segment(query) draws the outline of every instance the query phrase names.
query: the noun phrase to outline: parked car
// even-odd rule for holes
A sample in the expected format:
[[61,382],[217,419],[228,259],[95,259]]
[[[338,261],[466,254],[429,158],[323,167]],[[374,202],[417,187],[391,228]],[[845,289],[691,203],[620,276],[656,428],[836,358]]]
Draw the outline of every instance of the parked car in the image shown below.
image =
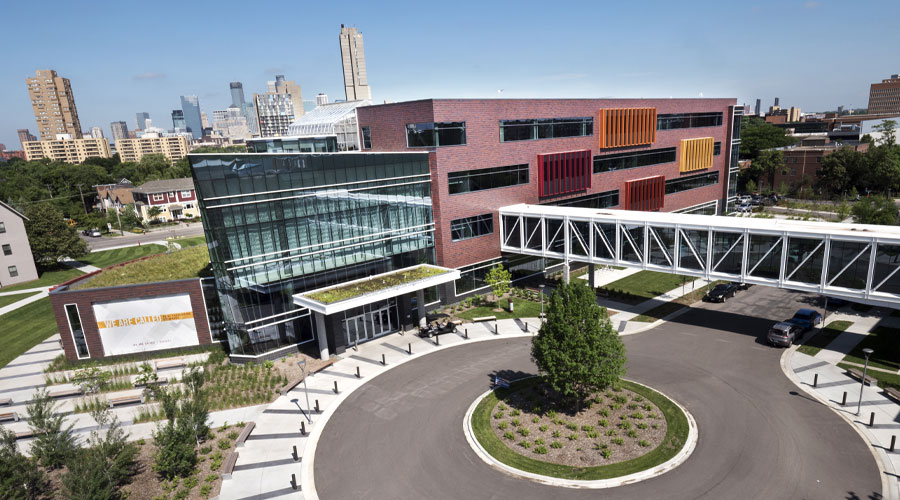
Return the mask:
[[810,309],[799,309],[792,318],[788,321],[798,326],[805,332],[810,330],[820,325],[823,320],[821,314],[814,310]]
[[707,292],[705,299],[711,302],[725,302],[727,298],[734,297],[737,287],[732,283],[728,283],[726,284],[721,284],[717,285]]
[[777,346],[789,347],[802,336],[802,328],[799,326],[789,321],[784,321],[776,324],[769,329],[767,336],[767,342],[772,345]]
[[743,203],[739,205],[736,207],[736,211],[740,213],[748,213],[752,212],[752,206],[748,201],[747,203]]

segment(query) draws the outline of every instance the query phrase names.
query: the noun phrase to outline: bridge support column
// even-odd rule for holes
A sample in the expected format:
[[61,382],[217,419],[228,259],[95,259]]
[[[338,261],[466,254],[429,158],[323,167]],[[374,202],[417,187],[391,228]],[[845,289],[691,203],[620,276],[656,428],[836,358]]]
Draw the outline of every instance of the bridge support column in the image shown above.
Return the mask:
[[418,319],[418,323],[417,323],[420,328],[424,328],[427,324],[425,306],[424,289],[420,289],[416,291],[417,307]]
[[565,283],[568,284],[570,283],[570,266],[568,262],[567,262],[563,264],[563,278]]
[[315,313],[317,336],[320,353],[320,359],[325,360],[329,359],[329,353],[326,332],[325,314],[317,312]]
[[593,264],[589,264],[588,267],[588,279],[589,287],[592,289],[596,288],[595,287],[595,265]]

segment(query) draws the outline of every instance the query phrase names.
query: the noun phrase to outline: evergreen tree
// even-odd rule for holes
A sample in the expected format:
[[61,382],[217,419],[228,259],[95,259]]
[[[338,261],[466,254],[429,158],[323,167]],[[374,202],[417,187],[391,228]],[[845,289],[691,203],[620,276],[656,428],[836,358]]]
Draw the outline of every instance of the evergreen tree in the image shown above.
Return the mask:
[[15,433],[0,426],[0,499],[21,500],[31,500],[42,498],[49,488],[49,484],[44,474],[34,459],[24,456],[18,449]]
[[73,424],[64,427],[64,420],[62,415],[56,412],[56,407],[44,388],[35,393],[32,402],[28,403],[26,407],[29,418],[29,426],[35,437],[31,444],[31,455],[39,461],[41,465],[52,469],[59,468],[67,464],[76,453],[78,446],[77,440],[72,431]]

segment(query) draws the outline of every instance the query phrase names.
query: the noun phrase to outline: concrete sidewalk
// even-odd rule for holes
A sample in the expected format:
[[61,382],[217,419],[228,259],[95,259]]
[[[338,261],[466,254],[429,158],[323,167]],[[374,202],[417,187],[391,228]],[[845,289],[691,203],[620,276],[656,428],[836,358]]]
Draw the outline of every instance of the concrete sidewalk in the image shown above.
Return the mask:
[[48,296],[48,292],[51,287],[40,287],[31,289],[0,293],[0,296],[17,295],[39,292],[36,294],[8,305],[0,308],[0,316],[34,302]]
[[859,316],[841,312],[837,312],[828,316],[828,322],[842,320],[854,322],[849,327],[824,348],[816,354],[815,359],[823,361],[835,365],[839,362],[864,339],[873,328],[882,321],[881,315],[865,316]]
[[[900,499],[900,486],[898,472],[900,468],[900,451],[890,452],[892,436],[900,435],[900,405],[885,396],[876,386],[863,388],[860,415],[856,415],[861,385],[858,381],[847,376],[843,370],[824,360],[797,352],[795,346],[786,351],[781,360],[782,368],[787,376],[799,387],[841,415],[861,436],[870,446],[881,470],[883,496],[887,499]],[[840,405],[845,391],[847,395],[847,406]],[[870,427],[868,423],[874,413],[874,425]],[[815,376],[818,375],[817,385],[813,387]]]

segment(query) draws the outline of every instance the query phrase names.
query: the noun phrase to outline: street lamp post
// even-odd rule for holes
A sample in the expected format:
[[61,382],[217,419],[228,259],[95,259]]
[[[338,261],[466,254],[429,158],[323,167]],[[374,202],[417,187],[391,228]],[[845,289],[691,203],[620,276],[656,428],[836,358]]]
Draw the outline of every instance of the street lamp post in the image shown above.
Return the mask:
[[545,284],[540,284],[539,287],[541,295],[541,321],[543,321],[544,317],[544,298],[543,300]]
[[866,377],[868,361],[870,356],[874,351],[869,348],[865,348],[862,350],[865,356],[865,362],[863,375],[861,379],[861,384],[859,397],[858,406],[856,414],[858,416],[860,415],[861,403]]
[[[307,411],[311,412],[311,408],[309,402],[307,383],[306,380],[307,376],[306,371],[306,366],[307,362],[304,358],[297,363],[301,370],[307,407]],[[306,413],[306,417],[309,422],[312,423],[310,416]]]

